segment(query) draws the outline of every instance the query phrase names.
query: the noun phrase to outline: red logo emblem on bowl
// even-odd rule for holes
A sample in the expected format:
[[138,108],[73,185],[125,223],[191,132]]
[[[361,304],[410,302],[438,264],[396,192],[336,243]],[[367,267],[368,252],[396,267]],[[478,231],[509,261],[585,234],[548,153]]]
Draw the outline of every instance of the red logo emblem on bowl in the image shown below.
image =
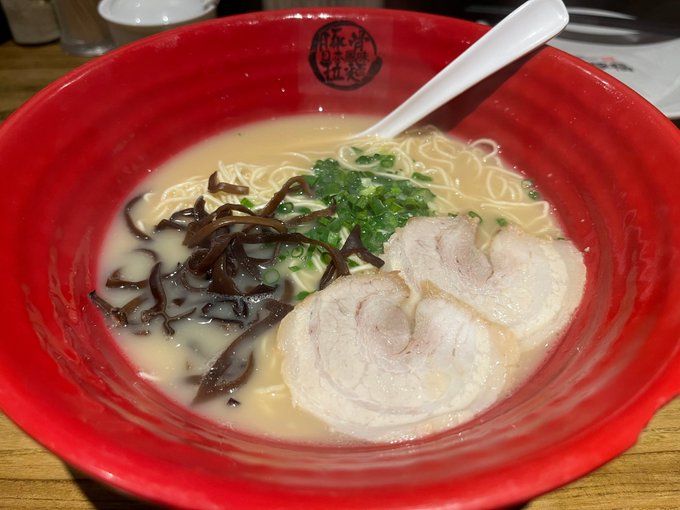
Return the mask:
[[314,73],[319,80],[330,87],[343,90],[351,90],[356,89],[371,81],[381,68],[382,61],[378,54],[375,40],[363,27],[351,21],[341,20],[329,23],[320,28],[314,35],[310,50],[309,61]]

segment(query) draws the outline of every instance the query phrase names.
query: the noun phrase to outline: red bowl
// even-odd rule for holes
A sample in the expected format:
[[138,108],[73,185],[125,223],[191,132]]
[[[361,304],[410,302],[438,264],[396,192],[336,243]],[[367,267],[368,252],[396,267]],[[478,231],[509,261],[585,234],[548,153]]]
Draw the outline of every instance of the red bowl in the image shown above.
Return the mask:
[[[164,504],[195,508],[248,507],[487,507],[519,503],[583,475],[630,447],[655,411],[680,392],[680,271],[676,271],[680,249],[680,191],[675,184],[680,166],[680,134],[652,105],[612,78],[558,50],[546,48],[505,69],[439,110],[430,120],[461,138],[492,137],[501,143],[504,159],[530,176],[556,207],[567,233],[584,252],[589,276],[585,298],[563,340],[542,369],[510,397],[463,427],[417,441],[395,445],[340,447],[304,446],[266,440],[230,431],[179,408],[139,379],[114,344],[103,321],[86,296],[94,286],[101,240],[112,217],[134,185],[174,154],[215,133],[256,120],[293,114],[337,112],[381,115],[389,111],[485,32],[485,27],[453,19],[395,10],[323,10],[260,13],[216,20],[165,33],[114,51],[85,65],[44,89],[0,126],[1,170],[11,189],[3,204],[2,238],[14,247],[0,252],[6,328],[0,352],[0,403],[4,412],[32,436],[76,468],[127,493]],[[316,32],[337,22],[345,35],[364,35],[364,59],[352,60],[360,72],[327,77]]]

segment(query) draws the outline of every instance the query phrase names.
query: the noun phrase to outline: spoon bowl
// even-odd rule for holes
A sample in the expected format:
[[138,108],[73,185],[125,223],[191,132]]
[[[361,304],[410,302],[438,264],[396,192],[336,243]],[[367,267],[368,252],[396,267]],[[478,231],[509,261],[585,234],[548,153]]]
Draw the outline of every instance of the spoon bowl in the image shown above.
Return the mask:
[[393,138],[447,102],[497,71],[544,44],[557,35],[567,26],[569,19],[568,11],[561,0],[528,0],[496,25],[392,112],[375,124],[357,136],[361,137],[374,135],[386,138]]

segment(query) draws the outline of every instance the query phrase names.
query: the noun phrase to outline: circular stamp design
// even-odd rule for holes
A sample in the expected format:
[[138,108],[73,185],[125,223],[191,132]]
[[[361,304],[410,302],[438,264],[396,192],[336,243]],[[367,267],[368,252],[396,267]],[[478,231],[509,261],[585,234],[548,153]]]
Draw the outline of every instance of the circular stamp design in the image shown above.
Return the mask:
[[379,71],[382,65],[382,60],[378,54],[376,44],[370,33],[357,23],[347,20],[339,20],[324,25],[314,34],[309,55],[309,62],[317,78],[323,83],[330,87],[343,90],[351,90],[359,88],[371,81]]

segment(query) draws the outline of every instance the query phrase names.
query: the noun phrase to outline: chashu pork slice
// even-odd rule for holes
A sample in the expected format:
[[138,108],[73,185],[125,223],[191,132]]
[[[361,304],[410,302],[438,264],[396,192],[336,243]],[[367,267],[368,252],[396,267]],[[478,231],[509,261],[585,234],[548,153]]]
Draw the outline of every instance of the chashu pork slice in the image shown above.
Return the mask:
[[506,330],[486,321],[467,306],[435,289],[425,289],[423,293],[413,292],[396,272],[341,277],[325,289],[309,296],[284,318],[279,328],[277,340],[282,356],[282,375],[290,390],[294,405],[307,411],[324,421],[334,430],[368,441],[393,441],[414,438],[455,425],[470,418],[495,402],[504,391],[516,368],[518,353],[517,344]]
[[396,232],[385,246],[386,268],[398,271],[411,286],[417,288],[427,281],[433,282],[436,286],[472,307],[487,320],[506,326],[513,332],[523,351],[548,346],[565,327],[579,303],[584,291],[586,272],[581,253],[569,241],[543,239],[530,235],[515,227],[508,227],[499,231],[491,241],[488,256],[475,246],[476,220],[461,215],[454,218],[446,217],[412,218]]

